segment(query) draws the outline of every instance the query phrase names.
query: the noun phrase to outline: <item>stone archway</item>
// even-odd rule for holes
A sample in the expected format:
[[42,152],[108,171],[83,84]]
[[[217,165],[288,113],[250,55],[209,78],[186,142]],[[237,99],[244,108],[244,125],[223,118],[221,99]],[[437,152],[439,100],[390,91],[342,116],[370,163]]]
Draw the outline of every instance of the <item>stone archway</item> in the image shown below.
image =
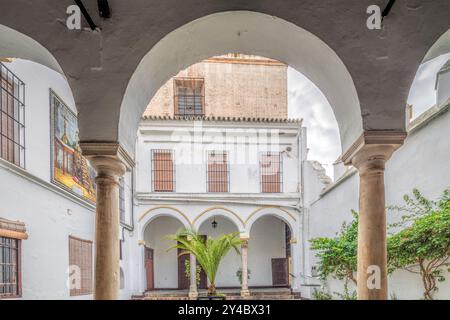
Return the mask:
[[343,150],[347,149],[362,133],[362,120],[358,97],[351,75],[339,56],[323,41],[311,33],[285,20],[257,12],[243,11],[228,11],[209,15],[191,22],[173,31],[156,44],[143,58],[130,79],[122,102],[119,129],[119,139],[124,142],[128,150],[134,147],[128,137],[134,137],[140,117],[155,93],[168,79],[186,67],[212,56],[229,53],[239,53],[260,55],[284,62],[302,73],[318,86],[329,101],[334,111],[340,130]]
[[[208,238],[212,237],[216,238],[224,234],[239,232],[239,225],[228,215],[224,215],[216,212],[216,214],[209,215],[196,225],[199,234]],[[221,288],[239,287],[239,282],[236,273],[241,265],[241,260],[239,255],[234,250],[230,250],[226,256],[223,259],[219,267],[216,278],[216,287]],[[212,225],[214,221],[217,225]]]
[[[283,6],[274,6],[272,2],[247,2],[240,4],[228,2],[210,3],[197,7],[193,0],[185,0],[181,5],[167,2],[167,7],[154,8],[149,1],[115,2],[114,12],[117,16],[113,23],[104,20],[101,32],[68,31],[64,23],[54,23],[65,16],[66,2],[13,0],[0,2],[0,17],[2,24],[16,30],[43,44],[58,61],[67,77],[73,91],[79,114],[80,134],[83,152],[90,157],[98,172],[98,233],[97,254],[104,263],[104,275],[96,284],[96,298],[105,299],[117,298],[118,246],[111,245],[118,237],[118,227],[113,222],[118,215],[118,179],[126,169],[124,163],[133,166],[134,139],[140,114],[154,91],[176,71],[202,57],[237,50],[243,53],[263,55],[284,61],[301,71],[317,84],[334,107],[340,128],[344,162],[357,167],[361,175],[360,212],[362,219],[360,226],[361,247],[368,246],[361,258],[360,283],[366,283],[366,265],[381,265],[382,290],[368,290],[362,286],[358,290],[362,299],[386,299],[385,227],[383,167],[393,151],[403,143],[405,124],[404,108],[409,87],[416,71],[427,50],[449,26],[447,13],[450,8],[448,0],[427,1],[417,8],[405,1],[396,6],[396,13],[384,21],[386,28],[379,31],[368,30],[365,26],[367,3],[360,1],[351,7],[328,0],[319,8],[315,2],[299,3],[292,1]],[[209,52],[202,46],[192,47],[181,41],[185,51],[180,52],[176,42],[154,57],[156,69],[148,70],[154,79],[154,83],[139,82],[127,96],[126,90],[137,81],[129,82],[144,57],[165,44],[172,31],[177,30],[188,40],[200,40],[182,26],[196,27],[213,16],[226,15],[229,10],[254,10],[250,11],[235,11],[230,17],[240,28],[215,27],[214,23],[198,34],[209,44]],[[273,25],[282,23],[302,30],[317,41],[309,42],[316,54],[300,57],[296,47],[302,39],[292,35],[284,45],[277,39],[291,35],[288,28],[282,29],[287,33],[269,39]],[[308,65],[314,66],[328,76],[328,67],[338,66],[328,83],[316,70],[309,70]],[[253,18],[241,21],[233,20],[245,14],[263,19],[265,23],[252,24]],[[41,57],[42,62],[57,69],[52,59]],[[124,103],[135,106],[130,110],[121,109]],[[171,62],[176,70],[163,63],[166,59]],[[307,59],[302,64],[295,61],[302,58]],[[277,54],[269,49],[286,51]],[[259,47],[257,40],[266,44]],[[258,29],[265,31],[262,36]]]
[[[167,238],[169,235],[174,234],[180,229],[186,226],[184,221],[175,215],[162,213],[154,216],[143,224],[141,229],[144,242],[144,246],[142,249],[142,257],[141,261],[144,262],[144,266],[142,276],[142,284],[148,283],[144,289],[179,289],[179,284],[180,273],[179,262],[180,258],[176,249],[168,251],[168,249],[176,243]],[[151,265],[148,266],[146,251],[151,251]],[[147,287],[150,282],[152,284],[151,288]],[[183,269],[181,275],[184,276]],[[152,277],[149,282],[149,277]]]

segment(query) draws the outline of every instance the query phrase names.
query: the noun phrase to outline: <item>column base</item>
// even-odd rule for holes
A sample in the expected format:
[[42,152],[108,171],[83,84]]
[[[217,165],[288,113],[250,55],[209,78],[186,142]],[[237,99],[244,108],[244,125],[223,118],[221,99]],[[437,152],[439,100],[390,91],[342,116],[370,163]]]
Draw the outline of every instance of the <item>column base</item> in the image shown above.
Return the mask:
[[240,295],[241,293],[241,297],[249,297],[250,295],[250,291],[247,289],[243,289],[242,291],[241,289]]
[[198,291],[196,290],[198,289],[190,289],[189,292],[188,296],[190,300],[197,300],[197,299],[199,295]]

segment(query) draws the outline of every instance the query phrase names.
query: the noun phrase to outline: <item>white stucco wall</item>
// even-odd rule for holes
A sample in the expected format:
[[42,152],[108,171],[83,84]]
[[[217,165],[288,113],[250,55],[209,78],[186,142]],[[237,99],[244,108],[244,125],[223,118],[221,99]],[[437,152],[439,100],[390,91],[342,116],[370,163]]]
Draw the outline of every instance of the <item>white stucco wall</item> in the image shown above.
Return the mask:
[[230,193],[260,193],[259,153],[268,151],[281,153],[283,166],[283,192],[295,194],[300,190],[298,185],[299,177],[298,166],[299,152],[297,134],[299,134],[300,124],[296,123],[277,124],[279,123],[192,121],[148,121],[144,120],[138,133],[137,148],[136,154],[138,171],[137,180],[137,192],[146,193],[152,192],[151,149],[166,149],[173,150],[174,154],[176,182],[176,193],[206,193],[206,156],[208,151],[223,150],[228,151]]
[[[399,205],[404,203],[402,198],[405,193],[411,194],[412,188],[418,188],[428,199],[435,199],[441,195],[444,189],[450,187],[450,142],[448,138],[450,134],[450,113],[447,108],[445,112],[425,123],[423,127],[417,129],[410,133],[405,143],[392,157],[387,164],[385,175],[386,197],[386,205]],[[308,212],[309,224],[309,232],[308,239],[318,237],[333,237],[339,230],[342,222],[352,220],[351,209],[358,210],[358,201],[359,179],[358,174],[355,172],[333,189],[316,199],[311,205]],[[396,295],[400,299],[421,299],[423,290],[420,276],[403,271],[397,271],[389,277],[389,292]],[[447,273],[447,281],[438,285],[440,289],[435,295],[436,299],[450,299],[450,274]],[[330,279],[328,286],[330,292],[338,291],[342,293],[342,282]],[[310,260],[311,266],[315,264],[314,252],[310,252],[307,256]],[[388,223],[394,221],[396,215],[388,212]],[[311,276],[311,267],[305,269],[307,275]]]
[[[68,276],[69,256],[68,235],[88,240],[94,241],[95,233],[95,207],[51,183],[50,107],[49,90],[54,90],[75,113],[74,101],[69,87],[64,77],[59,73],[41,65],[26,60],[16,60],[5,64],[11,71],[25,83],[25,136],[26,148],[25,152],[26,162],[24,170],[0,159],[0,217],[25,222],[29,238],[22,241],[22,298],[27,299],[91,299],[92,295],[70,297],[66,283]],[[136,267],[130,260],[132,251],[137,244],[128,231],[124,231],[122,237],[125,241],[122,248],[124,259],[120,262],[126,275],[131,275]],[[130,199],[132,183],[131,173],[127,173],[125,180],[126,186],[126,208],[127,224],[132,225],[132,208]],[[135,283],[130,276],[125,277],[125,287],[121,292],[121,298],[128,299],[135,291],[134,287]]]
[[437,98],[437,106],[440,107],[444,105],[450,97],[450,69],[449,71],[448,69],[437,76],[436,90]]

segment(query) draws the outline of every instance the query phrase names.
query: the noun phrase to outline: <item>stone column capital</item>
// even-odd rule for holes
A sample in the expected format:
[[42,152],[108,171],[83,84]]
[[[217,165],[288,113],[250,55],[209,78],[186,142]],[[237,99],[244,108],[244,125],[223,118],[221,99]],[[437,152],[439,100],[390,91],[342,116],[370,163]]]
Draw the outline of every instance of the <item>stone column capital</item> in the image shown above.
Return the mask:
[[362,174],[369,172],[383,172],[385,168],[385,163],[391,156],[398,147],[391,145],[367,145],[362,148],[354,155],[352,159],[351,164],[358,169],[359,173]]
[[87,157],[91,164],[97,172],[97,179],[104,177],[104,176],[119,177],[123,176],[126,171],[126,167],[124,163],[119,159],[113,157],[103,156],[89,156]]
[[347,165],[353,165],[358,169],[360,173],[368,170],[383,171],[385,163],[391,156],[403,143],[407,135],[407,133],[403,131],[365,131],[345,153],[341,157],[343,162]]
[[[83,156],[89,159],[91,163],[96,170],[101,170],[118,171],[116,172],[121,175],[124,173],[120,173],[125,166],[125,170],[131,170],[135,165],[133,158],[118,142],[97,142],[83,141],[79,143],[82,151]],[[99,169],[96,168],[97,165]]]

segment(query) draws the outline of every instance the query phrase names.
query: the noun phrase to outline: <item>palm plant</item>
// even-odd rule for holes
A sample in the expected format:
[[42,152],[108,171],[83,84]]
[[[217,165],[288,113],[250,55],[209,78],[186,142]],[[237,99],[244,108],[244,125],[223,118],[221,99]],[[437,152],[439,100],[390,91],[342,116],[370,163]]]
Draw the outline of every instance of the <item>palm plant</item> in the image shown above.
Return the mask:
[[221,235],[216,238],[211,237],[205,240],[202,236],[198,234],[194,231],[189,229],[181,229],[175,234],[167,237],[177,243],[175,244],[167,250],[178,249],[183,250],[180,255],[188,254],[192,253],[196,258],[198,262],[204,271],[209,281],[208,291],[208,295],[213,295],[216,293],[215,280],[220,263],[230,250],[233,249],[239,254],[240,254],[239,248],[242,243],[238,236],[239,232]]

